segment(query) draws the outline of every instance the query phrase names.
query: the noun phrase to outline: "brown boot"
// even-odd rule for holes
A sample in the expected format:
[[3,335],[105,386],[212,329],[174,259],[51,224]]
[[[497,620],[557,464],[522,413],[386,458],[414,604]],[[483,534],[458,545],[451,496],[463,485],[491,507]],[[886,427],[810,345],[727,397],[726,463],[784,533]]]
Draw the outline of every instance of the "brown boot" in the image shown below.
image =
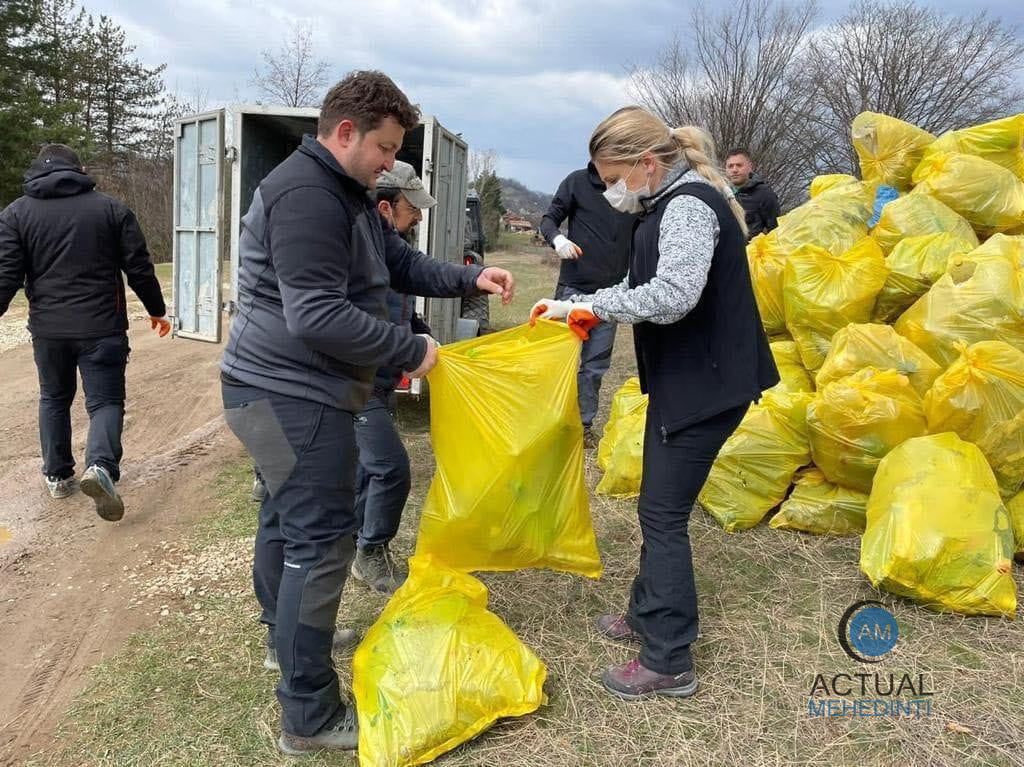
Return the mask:
[[596,622],[596,627],[599,633],[605,637],[614,641],[628,643],[638,643],[642,642],[642,637],[630,627],[624,615],[620,614],[601,615]]
[[693,669],[674,675],[660,674],[644,667],[638,658],[626,664],[611,667],[605,671],[602,677],[603,686],[612,694],[624,700],[635,701],[656,695],[682,698],[691,696],[697,691],[699,684]]

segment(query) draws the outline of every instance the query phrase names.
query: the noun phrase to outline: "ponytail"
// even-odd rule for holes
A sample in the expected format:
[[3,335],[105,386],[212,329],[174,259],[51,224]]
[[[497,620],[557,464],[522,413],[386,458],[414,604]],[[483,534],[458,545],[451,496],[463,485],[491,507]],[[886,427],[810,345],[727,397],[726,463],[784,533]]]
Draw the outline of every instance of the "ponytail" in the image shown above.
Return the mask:
[[672,129],[671,134],[681,154],[691,168],[713,185],[726,199],[744,235],[748,233],[744,210],[736,199],[732,187],[715,163],[715,148],[712,139],[702,130],[694,126],[685,126]]

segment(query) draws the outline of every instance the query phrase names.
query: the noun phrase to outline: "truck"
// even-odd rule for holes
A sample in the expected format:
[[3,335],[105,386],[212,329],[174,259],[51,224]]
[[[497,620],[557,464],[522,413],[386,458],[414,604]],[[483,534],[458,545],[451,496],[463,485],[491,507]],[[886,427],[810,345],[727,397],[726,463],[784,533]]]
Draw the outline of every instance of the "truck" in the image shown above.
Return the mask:
[[[230,317],[237,298],[240,226],[260,181],[299,145],[304,134],[315,134],[319,109],[243,104],[233,104],[219,109],[185,116],[176,121],[174,137],[172,327],[177,337],[219,343],[225,315]],[[468,146],[461,136],[446,129],[432,116],[423,116],[417,127],[407,133],[397,159],[411,163],[438,204],[425,212],[416,233],[416,247],[432,257],[454,263],[483,263],[483,242],[480,233],[479,201],[467,194]],[[474,336],[487,326],[487,297],[468,299],[416,298],[417,311],[425,318],[441,345]],[[408,390],[418,395],[422,382],[411,381]],[[468,231],[475,249],[466,248]]]

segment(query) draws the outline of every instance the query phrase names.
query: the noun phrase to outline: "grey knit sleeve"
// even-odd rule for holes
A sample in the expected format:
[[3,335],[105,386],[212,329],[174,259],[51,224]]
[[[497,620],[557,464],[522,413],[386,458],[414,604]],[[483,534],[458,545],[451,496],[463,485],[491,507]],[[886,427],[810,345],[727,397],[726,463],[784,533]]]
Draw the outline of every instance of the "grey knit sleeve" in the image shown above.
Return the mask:
[[604,320],[627,324],[650,322],[657,324],[670,324],[682,319],[697,303],[705,286],[719,233],[718,219],[713,210],[702,201],[690,195],[681,195],[670,201],[660,223],[658,268],[655,277],[645,284],[632,289],[625,283],[597,291],[593,296],[579,298],[593,304],[595,315]]

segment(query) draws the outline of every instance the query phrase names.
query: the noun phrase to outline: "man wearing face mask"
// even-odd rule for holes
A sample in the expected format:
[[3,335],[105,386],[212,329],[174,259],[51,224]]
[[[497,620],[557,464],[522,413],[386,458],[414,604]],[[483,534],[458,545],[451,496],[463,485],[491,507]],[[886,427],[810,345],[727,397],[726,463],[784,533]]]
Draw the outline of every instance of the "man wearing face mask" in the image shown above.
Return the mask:
[[[367,405],[354,421],[359,457],[356,484],[356,515],[360,522],[355,559],[351,568],[352,576],[377,591],[392,595],[405,579],[405,575],[397,566],[388,546],[398,532],[403,510],[411,488],[410,461],[394,422],[397,402],[395,389],[402,377],[401,367],[392,365],[379,368],[375,377],[373,392]],[[380,175],[376,189],[377,208],[385,225],[406,239],[422,220],[422,211],[435,206],[437,201],[426,191],[411,164],[396,160],[392,170]],[[431,336],[431,329],[415,311],[415,298],[390,290],[387,298],[390,322],[397,327],[410,327],[414,334]]]
[[[561,182],[541,223],[541,233],[562,259],[555,299],[565,299],[574,294],[589,294],[617,284],[626,276],[630,241],[636,216],[614,210],[604,198],[605,186],[591,162],[586,167],[572,172]],[[599,392],[602,379],[610,366],[616,327],[609,323],[601,323],[590,330],[589,337],[583,344],[578,375],[578,397],[585,443],[588,448],[596,447],[597,437],[592,428],[599,404]],[[559,227],[568,219],[568,236],[561,234]]]

